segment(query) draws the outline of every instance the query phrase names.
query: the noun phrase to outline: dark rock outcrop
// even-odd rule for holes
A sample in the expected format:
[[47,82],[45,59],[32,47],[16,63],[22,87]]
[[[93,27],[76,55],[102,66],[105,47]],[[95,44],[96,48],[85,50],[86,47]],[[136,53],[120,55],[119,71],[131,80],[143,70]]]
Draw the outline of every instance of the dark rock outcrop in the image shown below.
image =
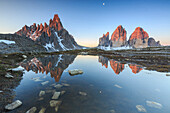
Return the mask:
[[126,44],[126,31],[120,24],[113,33],[110,40],[110,46],[113,47],[119,47],[127,45]]
[[102,65],[103,66],[104,65],[107,69],[108,67],[108,61],[109,59],[107,57],[99,56],[98,60]]
[[57,14],[55,14],[53,19],[50,19],[49,24],[48,26],[47,23],[44,23],[44,27],[42,23],[37,25],[35,23],[29,27],[25,25],[22,29],[16,32],[18,35],[27,37],[42,45],[49,51],[60,51],[74,49],[78,49],[82,47],[78,45],[74,39],[73,36],[69,34],[67,30],[65,29],[64,28],[60,20],[60,19]]
[[131,35],[128,42],[129,46],[136,48],[141,48],[148,47],[148,41],[149,37],[148,33],[141,28],[142,27],[137,27],[133,33]]
[[154,47],[161,46],[160,41],[158,41],[156,42],[154,38],[150,37],[148,40],[148,46],[150,47]]
[[45,52],[46,50],[43,46],[28,38],[23,36],[22,37],[16,34],[0,34],[0,41],[3,40],[12,41],[16,43],[11,44],[3,43],[5,42],[0,42],[0,54],[5,54],[20,53],[34,53]]
[[104,35],[100,38],[99,39],[99,45],[97,46],[101,46],[108,47],[109,45],[109,32],[105,33],[107,34],[102,34]]

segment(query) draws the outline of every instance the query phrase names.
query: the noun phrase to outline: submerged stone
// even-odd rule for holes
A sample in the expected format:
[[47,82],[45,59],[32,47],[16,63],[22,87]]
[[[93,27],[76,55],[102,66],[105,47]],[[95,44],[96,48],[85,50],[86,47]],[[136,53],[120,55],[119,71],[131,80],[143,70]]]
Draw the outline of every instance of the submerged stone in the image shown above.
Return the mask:
[[53,86],[56,88],[60,88],[64,85],[58,84]]
[[158,108],[156,109],[161,109],[162,107],[162,105],[160,103],[152,101],[146,101],[146,103],[149,107]]
[[45,95],[45,91],[40,91],[39,96],[41,96]]
[[39,79],[41,78],[40,77],[37,77],[32,79],[36,82],[43,81]]
[[40,101],[44,99],[42,96],[41,98],[37,99]]
[[85,96],[88,94],[85,92],[79,92],[80,95]]
[[4,92],[0,90],[0,93]]
[[58,112],[59,106],[56,106],[55,109],[56,112]]
[[41,113],[45,113],[46,109],[47,108],[42,107],[44,108],[40,108],[42,109],[38,112]]
[[27,113],[35,113],[37,109],[36,107],[33,107],[26,112]]
[[15,78],[13,76],[8,73],[4,76],[7,78]]
[[53,93],[52,99],[58,99],[60,95],[60,92],[54,92],[54,95]]
[[118,88],[122,88],[122,87],[116,84],[114,86]]
[[45,85],[49,83],[49,81],[46,81],[41,83],[43,85]]
[[22,105],[22,102],[19,100],[17,100],[12,103],[5,106],[5,109],[10,110],[12,110]]
[[66,91],[61,91],[61,95],[65,94]]
[[63,82],[63,86],[67,87],[71,85],[64,83]]
[[141,105],[136,105],[137,110],[140,112],[147,112],[145,108]]
[[63,101],[51,100],[50,102],[50,106],[53,107],[59,106],[62,102]]
[[79,69],[73,69],[75,70],[70,70],[68,71],[70,75],[74,75],[83,74],[83,71]]
[[110,113],[116,113],[115,110],[110,110]]

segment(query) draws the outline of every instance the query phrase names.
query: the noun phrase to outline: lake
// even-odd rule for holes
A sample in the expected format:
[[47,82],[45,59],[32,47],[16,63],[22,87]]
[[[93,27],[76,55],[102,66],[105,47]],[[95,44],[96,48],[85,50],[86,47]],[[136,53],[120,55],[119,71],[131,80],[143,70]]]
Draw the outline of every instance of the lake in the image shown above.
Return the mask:
[[[39,113],[40,110],[45,111],[47,113],[109,113],[137,113],[141,112],[154,113],[169,113],[170,109],[170,76],[166,76],[166,73],[146,70],[144,69],[146,68],[136,64],[127,64],[116,61],[116,60],[107,58],[102,56],[75,55],[63,54],[58,55],[44,55],[46,56],[28,58],[20,63],[18,69],[24,69],[24,73],[21,80],[17,81],[18,85],[12,90],[13,94],[13,101],[17,100],[21,100],[23,104],[18,108],[14,110],[7,112],[12,113],[24,113],[33,107],[37,108],[36,112]],[[69,75],[68,70],[72,70],[75,69],[83,69],[83,74],[75,75]],[[51,100],[60,101],[60,104],[56,107],[50,104]],[[58,99],[52,99],[54,92],[60,92],[60,95]],[[43,91],[43,93],[39,93]]]

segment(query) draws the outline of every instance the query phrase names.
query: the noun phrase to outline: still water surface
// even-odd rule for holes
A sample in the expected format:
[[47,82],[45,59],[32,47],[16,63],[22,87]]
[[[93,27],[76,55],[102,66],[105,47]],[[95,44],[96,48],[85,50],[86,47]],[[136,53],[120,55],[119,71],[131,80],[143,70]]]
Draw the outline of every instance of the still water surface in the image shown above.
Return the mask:
[[[57,113],[139,113],[139,111],[135,106],[139,105],[143,106],[145,112],[150,113],[170,113],[170,77],[166,76],[166,73],[145,70],[142,66],[134,64],[123,64],[113,59],[109,59],[101,56],[96,56],[56,55],[51,56],[37,57],[28,59],[20,63],[20,67],[25,69],[24,73],[23,78],[17,88],[13,90],[16,92],[15,100],[20,99],[23,103],[23,105],[15,110],[9,112],[12,113],[24,113],[32,107],[37,107],[37,113],[39,112],[41,108],[45,108],[47,113],[55,113],[55,107],[51,107],[49,103],[52,99],[53,93],[56,91],[60,92],[65,90],[65,93],[60,96],[58,100],[62,101]],[[72,69],[82,69],[84,73],[80,75],[69,76],[68,70]],[[53,87],[58,84],[62,85],[65,84],[69,84],[69,86],[63,86],[60,88]],[[45,91],[45,95],[39,96],[40,91]],[[82,95],[78,92],[83,92],[88,95]],[[42,85],[41,83],[45,82],[48,84]]]

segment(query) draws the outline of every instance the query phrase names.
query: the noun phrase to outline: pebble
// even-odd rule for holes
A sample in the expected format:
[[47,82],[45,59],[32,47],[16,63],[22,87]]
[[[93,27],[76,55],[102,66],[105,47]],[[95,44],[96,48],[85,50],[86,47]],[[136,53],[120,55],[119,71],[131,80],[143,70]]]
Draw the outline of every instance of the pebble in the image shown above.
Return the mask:
[[39,96],[41,96],[45,95],[45,91],[40,91]]
[[15,78],[13,76],[8,73],[4,76],[7,78]]
[[116,113],[115,110],[110,110],[110,113]]
[[163,108],[162,107],[162,105],[160,103],[152,101],[146,101],[147,106],[159,109]]
[[60,95],[60,92],[54,92],[54,95],[53,93],[52,99],[58,99]]
[[140,112],[147,112],[145,108],[141,105],[136,105],[137,110]]
[[114,86],[118,88],[122,88],[122,87],[116,84]]
[[37,109],[36,107],[33,107],[26,112],[27,113],[35,113]]
[[50,102],[50,106],[53,107],[59,106],[62,102],[63,101],[51,100]]
[[26,55],[22,55],[22,57],[26,59],[28,57]]
[[85,92],[79,92],[80,95],[86,96],[88,94]]
[[42,107],[44,108],[40,108],[42,109],[38,112],[41,113],[45,113],[46,108]]
[[41,83],[43,85],[45,85],[49,83],[49,81],[46,81]]
[[22,105],[22,102],[19,100],[17,100],[12,103],[5,106],[5,109],[10,110],[12,110]]

